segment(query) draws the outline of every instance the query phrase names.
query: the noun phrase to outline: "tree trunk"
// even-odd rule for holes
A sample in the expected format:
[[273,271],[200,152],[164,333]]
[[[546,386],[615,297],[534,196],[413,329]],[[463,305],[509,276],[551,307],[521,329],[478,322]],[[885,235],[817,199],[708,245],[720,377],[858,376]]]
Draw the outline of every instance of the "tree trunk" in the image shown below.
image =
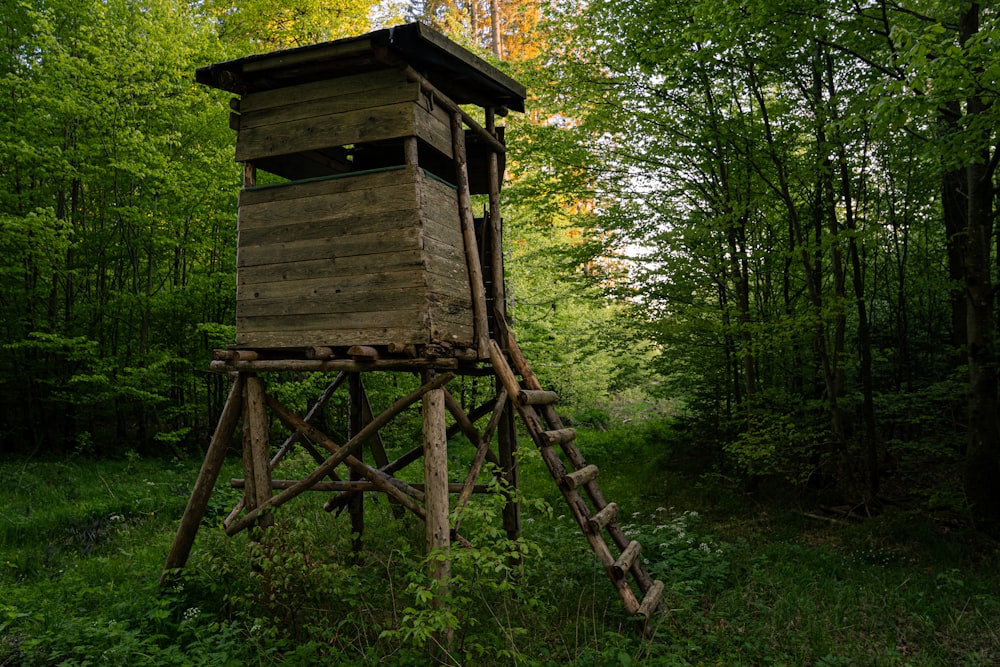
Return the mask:
[[[969,435],[965,474],[965,491],[977,528],[1000,539],[1000,415],[998,411],[998,363],[995,345],[994,301],[997,293],[992,283],[991,240],[992,236],[992,182],[995,165],[991,163],[988,145],[971,156],[971,162],[966,168],[968,205],[964,269],[967,305],[967,328],[969,383],[968,411]],[[964,44],[979,31],[979,4],[972,3],[964,5],[959,17],[960,44]],[[970,116],[982,113],[987,107],[978,95],[966,99],[966,113]]]
[[[966,170],[961,168],[944,173],[942,181],[942,210],[945,229],[948,275],[950,283],[949,296],[951,315],[951,345],[957,351],[962,349],[968,341],[967,320],[967,299],[963,288],[964,278],[965,232],[968,227],[968,191]],[[949,121],[951,126],[955,126],[955,121]],[[959,360],[959,356],[955,354],[954,359]]]
[[[874,384],[872,370],[871,337],[865,298],[865,285],[857,238],[857,222],[855,216],[850,167],[845,142],[836,136],[836,144],[841,202],[844,212],[844,222],[848,232],[847,237],[849,258],[857,318],[857,344],[859,351],[859,379],[862,391],[862,443],[864,474],[862,482],[865,503],[875,500],[879,492],[881,460],[881,446],[878,440],[874,401]],[[824,53],[825,59],[825,84],[831,99],[835,99],[837,94],[833,61],[828,50]],[[836,106],[830,105],[834,121],[838,121]]]
[[503,59],[503,51],[501,33],[501,22],[499,0],[490,0],[491,38],[491,50],[494,56],[499,59]]
[[967,168],[969,183],[969,220],[965,264],[968,316],[967,320],[969,383],[968,411],[969,435],[965,466],[965,490],[977,527],[989,534],[1000,538],[1000,418],[998,414],[998,370],[995,344],[994,311],[995,290],[992,285],[990,254],[991,232],[991,183],[985,164],[974,164]]

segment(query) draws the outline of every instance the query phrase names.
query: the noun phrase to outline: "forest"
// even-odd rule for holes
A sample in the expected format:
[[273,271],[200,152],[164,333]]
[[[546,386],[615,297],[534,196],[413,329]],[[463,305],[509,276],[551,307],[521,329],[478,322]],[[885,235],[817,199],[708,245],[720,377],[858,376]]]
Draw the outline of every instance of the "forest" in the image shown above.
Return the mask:
[[[227,121],[229,95],[194,83],[195,68],[233,58],[345,37],[404,22],[421,20],[489,61],[527,87],[527,113],[506,116],[507,169],[503,192],[508,307],[518,340],[544,385],[560,393],[563,418],[591,437],[590,451],[648,520],[665,563],[686,575],[672,584],[666,643],[651,647],[609,621],[605,591],[587,593],[595,621],[569,646],[563,636],[547,656],[521,636],[542,617],[558,629],[571,624],[539,590],[511,590],[508,551],[469,555],[471,571],[494,566],[501,579],[469,586],[467,604],[488,606],[505,639],[466,627],[464,648],[441,662],[627,664],[993,664],[1000,659],[997,542],[1000,538],[1000,176],[1000,11],[990,3],[931,0],[423,0],[0,0],[0,478],[14,495],[5,497],[1,591],[0,614],[0,664],[113,664],[71,647],[85,644],[86,623],[52,630],[58,611],[33,608],[45,594],[27,586],[128,528],[135,551],[157,530],[154,570],[182,508],[188,486],[230,389],[227,376],[208,370],[212,353],[235,337],[236,209],[242,174]],[[351,664],[423,664],[424,650],[387,652],[386,644],[422,646],[435,627],[463,622],[414,605],[402,623],[358,602],[363,579],[351,563],[286,562],[295,604],[271,601],[282,623],[261,626],[236,610],[258,594],[233,545],[210,539],[200,557],[210,571],[170,597],[144,597],[144,626],[109,625],[101,635],[110,647],[136,646],[119,664],[245,664],[248,647],[257,646],[257,664],[314,664],[338,655]],[[801,572],[748,593],[747,578],[801,557],[817,576],[864,586],[830,553],[755,550],[755,531],[767,526],[741,512],[771,502],[793,517],[777,533],[811,521],[820,529],[849,531],[816,542],[853,545],[851,553],[898,594],[913,575],[926,586],[891,604],[930,609],[899,632],[912,638],[878,654],[877,631],[832,639],[797,616],[765,630],[732,610],[772,595]],[[92,475],[116,503],[80,506],[72,521],[29,528],[21,520],[62,494],[31,496],[47,485],[67,485],[84,499]],[[357,640],[333,640],[302,619],[321,605],[309,590],[319,580],[353,605],[336,622]],[[283,395],[304,403],[321,390],[315,378],[276,377]],[[729,508],[717,534],[709,534],[681,502]],[[915,534],[941,551],[908,574],[903,565]],[[571,550],[554,529],[524,548],[551,555]],[[300,554],[341,538],[294,533],[291,554]],[[117,593],[89,582],[77,587],[112,610]],[[379,567],[420,558],[393,541]],[[396,571],[398,593],[420,597],[421,585]],[[901,540],[873,548],[865,524]],[[737,626],[757,631],[755,643],[732,643]],[[148,493],[126,486],[129,476],[149,480]],[[939,638],[933,650],[911,644],[929,633]],[[133,586],[147,572],[123,574],[118,587]],[[202,652],[167,654],[181,639]],[[957,614],[942,599],[966,601],[969,615]],[[784,647],[779,637],[794,627],[797,648]],[[699,537],[694,549],[683,548],[685,530]],[[535,582],[565,580],[543,571]],[[390,437],[413,437],[403,424]],[[662,491],[666,479],[686,491]]]

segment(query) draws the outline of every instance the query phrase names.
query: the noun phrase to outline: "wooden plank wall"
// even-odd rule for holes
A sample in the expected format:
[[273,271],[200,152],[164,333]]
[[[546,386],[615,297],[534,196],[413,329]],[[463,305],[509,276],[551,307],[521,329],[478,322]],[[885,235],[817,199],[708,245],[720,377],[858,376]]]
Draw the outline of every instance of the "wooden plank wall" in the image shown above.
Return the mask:
[[236,154],[236,161],[252,160],[363,143],[375,142],[416,135],[446,155],[452,155],[448,113],[444,109],[429,103],[416,82],[409,82],[402,70],[386,69],[372,72],[248,94],[241,99]]
[[472,341],[471,297],[453,189],[408,167],[391,170],[347,175],[326,180],[242,191],[239,211],[237,314],[237,345],[257,347],[297,347],[317,345],[414,344],[446,341],[465,346]]
[[456,201],[457,195],[454,188],[439,181],[426,177],[422,179],[421,196],[421,213],[423,221],[424,246],[432,260],[428,262],[427,281],[430,301],[429,310],[432,337],[437,341],[444,341],[465,346],[472,345],[475,339],[474,332],[470,280]]

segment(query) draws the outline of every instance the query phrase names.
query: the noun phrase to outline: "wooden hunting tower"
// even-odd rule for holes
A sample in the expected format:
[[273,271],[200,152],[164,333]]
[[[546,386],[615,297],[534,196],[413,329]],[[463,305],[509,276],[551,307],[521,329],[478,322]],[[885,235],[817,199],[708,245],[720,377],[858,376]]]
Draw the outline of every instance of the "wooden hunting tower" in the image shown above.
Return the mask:
[[[469,130],[462,129],[467,116],[457,105],[472,104],[491,110],[523,110],[525,88],[489,65],[421,24],[411,24],[355,38],[217,64],[197,70],[197,81],[235,93],[231,126],[236,130],[236,159],[247,167],[239,205],[237,347],[303,349],[318,347],[388,346],[396,350],[437,344],[487,357],[488,321],[492,319],[489,271],[494,255],[483,222],[474,227],[469,196],[499,191],[503,167],[502,134],[496,133],[489,114],[486,129],[473,122]],[[258,184],[257,170],[271,174],[267,184]]]
[[[165,567],[168,572],[184,567],[235,427],[241,419],[244,478],[232,483],[244,489],[244,499],[225,522],[228,534],[271,523],[269,510],[308,490],[334,492],[325,508],[349,507],[353,533],[363,533],[364,492],[383,492],[426,521],[428,549],[464,542],[456,525],[449,525],[452,492],[459,515],[472,494],[486,488],[477,482],[485,459],[495,462],[506,485],[517,488],[515,412],[520,414],[574,515],[631,614],[647,622],[661,600],[663,585],[650,579],[638,558],[639,544],[626,538],[616,521],[618,505],[606,502],[596,484],[597,468],[586,463],[555,410],[556,394],[542,389],[507,327],[499,198],[506,160],[503,128],[495,125],[496,116],[524,110],[525,88],[495,68],[421,23],[413,23],[341,40],[220,63],[197,69],[197,82],[234,93],[229,124],[236,132],[236,160],[243,163],[244,184],[239,197],[235,345],[216,352],[212,367],[235,379]],[[309,414],[301,418],[267,393],[259,371],[338,372]],[[423,384],[376,416],[365,393],[362,374],[373,371],[416,371],[423,375]],[[399,412],[422,400],[423,443],[390,462],[377,432]],[[348,441],[340,446],[308,422],[342,382],[349,390]],[[444,386],[457,375],[493,376],[495,391],[489,401],[467,413]],[[461,432],[476,448],[465,482],[448,482],[447,439]],[[276,480],[272,473],[290,448],[299,443],[318,462],[315,471],[302,480]],[[405,483],[393,474],[423,458],[423,484]],[[271,448],[268,411],[292,433],[279,447]],[[509,502],[503,519],[509,535],[520,533],[520,516],[516,502]],[[484,215],[476,219],[471,205],[474,195],[483,195]],[[645,596],[640,604],[627,580],[629,573]],[[471,105],[483,109],[479,123],[465,109]],[[621,553],[613,555],[603,533]],[[475,422],[490,417],[481,431]]]

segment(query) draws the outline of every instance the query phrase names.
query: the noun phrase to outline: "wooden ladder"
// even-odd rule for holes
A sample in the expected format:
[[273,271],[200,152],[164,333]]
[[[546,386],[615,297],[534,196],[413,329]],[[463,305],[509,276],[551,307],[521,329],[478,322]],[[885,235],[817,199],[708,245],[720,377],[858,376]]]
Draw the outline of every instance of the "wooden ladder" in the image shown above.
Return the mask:
[[[491,362],[506,392],[515,406],[587,540],[621,598],[627,613],[642,622],[642,633],[647,636],[651,634],[650,620],[663,599],[664,585],[662,581],[652,581],[639,558],[641,547],[639,542],[628,538],[617,522],[619,507],[615,502],[606,502],[596,480],[598,467],[587,464],[575,443],[576,433],[573,428],[565,428],[553,406],[559,398],[555,392],[543,390],[512,335],[508,335],[508,351],[506,355],[495,340],[491,340]],[[629,583],[629,573],[643,596],[640,602]],[[605,538],[605,532],[620,553],[615,557]],[[507,356],[523,381],[519,384]],[[565,465],[557,450],[557,445],[566,459]]]

